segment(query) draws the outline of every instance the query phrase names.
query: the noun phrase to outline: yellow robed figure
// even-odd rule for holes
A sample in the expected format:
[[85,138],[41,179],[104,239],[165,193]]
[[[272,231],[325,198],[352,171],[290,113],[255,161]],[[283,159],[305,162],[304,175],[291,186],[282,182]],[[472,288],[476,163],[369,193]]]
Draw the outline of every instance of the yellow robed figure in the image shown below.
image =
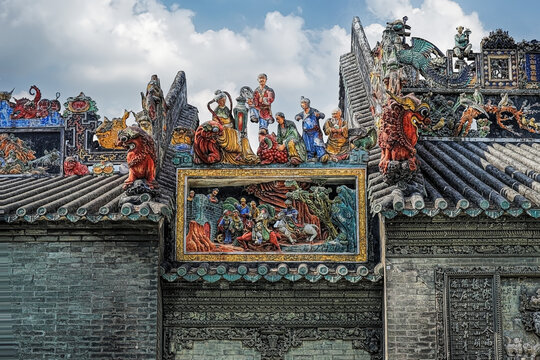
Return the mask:
[[[241,136],[239,131],[234,128],[234,120],[231,111],[226,105],[226,100],[228,95],[232,105],[229,93],[218,90],[214,99],[208,103],[208,109],[212,112],[214,120],[219,122],[223,127],[223,132],[217,139],[221,152],[222,158],[221,163],[240,165],[249,165],[258,163],[259,159],[255,153],[251,149],[248,138]],[[212,110],[209,105],[214,102],[217,102],[218,106]]]

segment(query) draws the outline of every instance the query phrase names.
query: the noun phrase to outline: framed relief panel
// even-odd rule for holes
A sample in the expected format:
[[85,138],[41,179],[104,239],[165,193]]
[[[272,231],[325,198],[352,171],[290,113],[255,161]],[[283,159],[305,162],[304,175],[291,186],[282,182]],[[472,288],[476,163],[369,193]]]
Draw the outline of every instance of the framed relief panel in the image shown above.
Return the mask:
[[36,175],[35,176],[58,175],[62,174],[63,143],[63,128],[34,128],[30,129],[18,128],[4,129],[0,128],[0,177],[5,176]]
[[177,261],[318,261],[361,262],[366,260],[365,169],[340,168],[324,169],[265,169],[244,168],[240,169],[178,169],[177,228]]
[[517,87],[518,83],[516,56],[516,50],[487,50],[483,52],[484,86],[488,87],[505,88],[510,88]]

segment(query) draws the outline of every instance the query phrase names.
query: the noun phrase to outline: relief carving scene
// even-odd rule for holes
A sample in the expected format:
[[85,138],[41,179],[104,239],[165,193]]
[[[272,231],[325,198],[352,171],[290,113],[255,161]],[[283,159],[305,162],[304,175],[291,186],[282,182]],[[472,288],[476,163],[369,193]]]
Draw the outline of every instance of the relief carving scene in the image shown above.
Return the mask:
[[509,280],[501,282],[502,289],[501,290],[503,304],[502,309],[502,317],[505,341],[505,349],[508,359],[536,359],[540,354],[540,320],[539,303],[540,299],[538,292],[538,281],[534,278],[528,278],[521,281],[513,281]]

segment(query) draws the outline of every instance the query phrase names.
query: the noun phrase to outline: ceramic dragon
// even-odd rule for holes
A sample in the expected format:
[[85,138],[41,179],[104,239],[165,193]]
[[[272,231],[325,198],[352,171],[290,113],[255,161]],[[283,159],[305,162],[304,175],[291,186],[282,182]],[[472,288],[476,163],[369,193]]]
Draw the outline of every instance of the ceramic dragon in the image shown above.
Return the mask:
[[393,94],[389,92],[390,97],[384,108],[379,133],[378,142],[381,149],[381,159],[379,163],[379,168],[384,177],[385,181],[389,183],[396,183],[401,180],[409,180],[417,170],[418,166],[415,146],[418,139],[418,126],[427,126],[430,122],[429,116],[430,112],[430,108],[428,104],[421,101],[412,94],[401,97]]

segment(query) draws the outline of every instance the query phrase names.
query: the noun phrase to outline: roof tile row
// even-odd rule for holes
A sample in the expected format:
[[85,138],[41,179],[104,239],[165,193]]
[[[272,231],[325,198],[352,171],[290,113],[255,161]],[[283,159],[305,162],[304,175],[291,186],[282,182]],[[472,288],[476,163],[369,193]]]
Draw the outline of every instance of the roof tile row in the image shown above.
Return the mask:
[[[390,219],[400,213],[411,216],[421,212],[431,216],[441,213],[453,217],[463,212],[473,217],[483,213],[493,218],[508,214],[516,217],[524,212],[535,218],[540,217],[540,165],[537,161],[540,148],[540,144],[527,142],[519,143],[464,141],[442,141],[422,140],[417,143],[417,152],[421,165],[421,171],[405,190],[396,185],[390,186],[383,182],[382,175],[378,172],[374,172],[369,175],[368,188],[368,195],[373,213],[381,213]],[[370,168],[377,162],[380,149],[376,149],[370,153]]]
[[114,220],[127,219],[136,220],[142,218],[147,218],[156,222],[164,216],[171,216],[171,207],[160,202],[152,201],[150,195],[146,194],[140,195],[140,204],[136,205],[129,203],[119,204],[120,199],[124,196],[122,184],[128,176],[117,174],[109,177],[89,175],[47,178],[26,177],[22,178],[0,178],[0,215],[8,222],[13,222],[21,219],[31,222],[41,219],[55,221],[63,219],[67,219],[73,222],[83,219],[87,219],[93,222],[109,219]]

